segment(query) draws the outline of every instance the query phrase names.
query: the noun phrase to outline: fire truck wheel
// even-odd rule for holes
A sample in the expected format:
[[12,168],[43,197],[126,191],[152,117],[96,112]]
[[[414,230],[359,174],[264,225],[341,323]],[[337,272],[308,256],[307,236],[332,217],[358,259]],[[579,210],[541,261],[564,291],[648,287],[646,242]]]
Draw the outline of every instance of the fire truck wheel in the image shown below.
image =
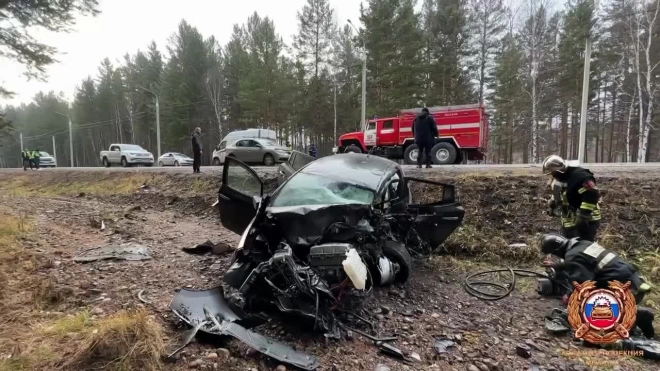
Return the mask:
[[451,143],[442,142],[437,144],[431,149],[432,156],[432,160],[434,164],[442,165],[447,164],[452,164],[456,161],[457,153],[456,149]]
[[344,153],[362,153],[362,151],[358,146],[354,145],[350,145],[345,149]]
[[410,164],[408,165],[417,164],[417,156],[419,155],[419,151],[417,146],[416,144],[412,144],[408,146],[404,152],[404,160],[405,164]]

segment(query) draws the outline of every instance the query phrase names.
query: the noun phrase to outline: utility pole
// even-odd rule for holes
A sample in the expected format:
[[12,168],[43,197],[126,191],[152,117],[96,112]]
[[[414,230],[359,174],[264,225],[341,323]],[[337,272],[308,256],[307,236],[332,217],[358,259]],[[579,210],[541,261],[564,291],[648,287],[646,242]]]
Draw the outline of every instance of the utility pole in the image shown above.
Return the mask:
[[72,121],[69,115],[57,112],[54,113],[64,116],[68,118],[69,137],[70,151],[70,167],[75,167],[74,165],[73,146],[72,125]]
[[[590,80],[590,75],[591,43],[590,33],[586,39],[583,76],[582,97],[581,105],[580,124],[578,155],[578,164],[583,164],[585,157],[586,135],[586,130],[588,110],[589,84]],[[598,0],[595,0],[594,7],[594,14],[599,6]]]
[[[362,93],[361,116],[361,122],[362,130],[366,129],[365,128],[366,112],[366,64],[367,60],[366,49],[366,45],[363,37],[363,49],[362,62],[363,60],[362,69]],[[358,34],[360,33],[349,18],[348,22]]]
[[22,132],[19,131],[20,143],[21,154],[24,150],[23,137]]
[[335,78],[334,85],[334,145],[337,145],[337,85],[336,80]]
[[161,139],[160,130],[159,101],[159,97],[157,94],[150,90],[138,85],[137,87],[142,89],[150,93],[155,96],[156,114],[156,123],[157,145],[157,157],[161,157]]
[[57,164],[56,146],[55,140],[55,136],[53,134],[52,138],[53,154],[53,156],[55,160],[56,164]]

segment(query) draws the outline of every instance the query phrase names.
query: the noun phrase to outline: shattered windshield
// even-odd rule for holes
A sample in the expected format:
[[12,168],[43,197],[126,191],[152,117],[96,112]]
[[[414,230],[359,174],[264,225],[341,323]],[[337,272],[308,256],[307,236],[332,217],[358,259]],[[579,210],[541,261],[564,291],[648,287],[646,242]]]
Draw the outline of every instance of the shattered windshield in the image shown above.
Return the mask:
[[288,181],[280,190],[269,205],[273,207],[292,206],[354,204],[371,204],[374,197],[374,192],[368,189],[342,181],[319,175],[313,174],[299,173]]

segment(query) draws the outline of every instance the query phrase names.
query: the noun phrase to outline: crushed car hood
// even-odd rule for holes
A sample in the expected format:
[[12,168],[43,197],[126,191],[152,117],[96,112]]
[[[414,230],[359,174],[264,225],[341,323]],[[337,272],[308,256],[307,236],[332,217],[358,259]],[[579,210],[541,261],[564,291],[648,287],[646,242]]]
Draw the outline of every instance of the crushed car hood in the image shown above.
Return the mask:
[[344,205],[324,205],[304,206],[282,207],[271,207],[266,209],[266,212],[274,216],[279,224],[286,227],[282,229],[284,239],[293,246],[308,246],[314,244],[319,243],[324,234],[331,225],[338,223],[342,223],[350,227],[356,227],[361,220],[368,218],[371,214],[371,209],[370,205],[358,204],[348,204]]

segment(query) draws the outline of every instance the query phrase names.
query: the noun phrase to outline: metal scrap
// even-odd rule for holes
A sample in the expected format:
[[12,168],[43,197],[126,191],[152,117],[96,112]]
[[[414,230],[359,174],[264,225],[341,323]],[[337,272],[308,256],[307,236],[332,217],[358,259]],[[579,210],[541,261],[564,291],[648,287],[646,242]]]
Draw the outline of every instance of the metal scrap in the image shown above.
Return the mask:
[[[248,318],[243,318],[233,311],[226,300],[222,289],[218,287],[213,289],[200,291],[194,291],[182,289],[176,294],[171,303],[170,307],[176,316],[193,328],[195,334],[200,331],[209,334],[219,336],[232,336],[254,349],[281,362],[287,363],[304,370],[314,370],[320,366],[319,358],[299,352],[288,346],[247,329],[242,324],[249,323]],[[174,355],[190,342],[189,333],[182,346],[173,353]]]
[[127,243],[129,244],[114,245],[89,249],[81,252],[72,259],[76,262],[82,263],[110,259],[136,261],[151,259],[148,248],[145,246],[133,243]]

